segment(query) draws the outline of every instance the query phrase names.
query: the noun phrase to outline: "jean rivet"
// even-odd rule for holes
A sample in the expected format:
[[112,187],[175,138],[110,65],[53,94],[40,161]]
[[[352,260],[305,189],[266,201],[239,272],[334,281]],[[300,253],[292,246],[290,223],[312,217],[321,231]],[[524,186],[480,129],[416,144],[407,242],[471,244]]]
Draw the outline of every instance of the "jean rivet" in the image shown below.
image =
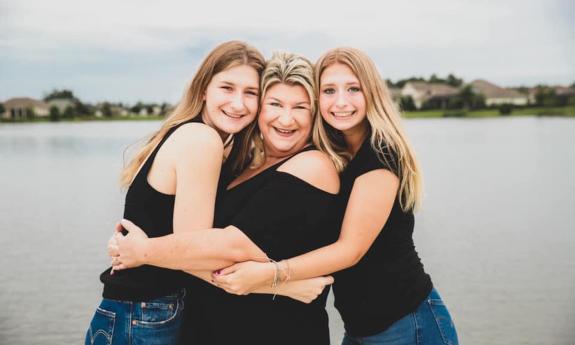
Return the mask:
[[137,321],[136,320],[132,320],[132,325],[137,325]]
[[142,308],[146,307],[146,303],[144,302],[142,302],[141,305]]

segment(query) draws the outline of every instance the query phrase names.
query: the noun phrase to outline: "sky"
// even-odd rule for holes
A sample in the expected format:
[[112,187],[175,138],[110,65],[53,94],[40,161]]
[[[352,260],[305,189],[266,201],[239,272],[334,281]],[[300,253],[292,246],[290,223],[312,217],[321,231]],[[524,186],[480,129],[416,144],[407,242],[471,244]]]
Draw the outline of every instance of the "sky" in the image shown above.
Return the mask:
[[298,52],[315,61],[325,50],[338,46],[352,46],[366,51],[376,63],[382,76],[394,80],[415,76],[429,77],[433,73],[443,77],[451,72],[469,82],[480,77],[502,86],[536,85],[541,83],[571,85],[575,79],[575,0],[433,0],[392,1],[292,0],[288,1],[228,0],[187,1],[109,0],[92,1],[78,0],[0,0],[0,102],[12,97],[25,97],[41,98],[53,89],[69,88],[82,100],[88,102],[108,101],[129,103],[144,102],[177,102],[202,59],[215,45],[226,40],[239,39],[253,44],[267,56],[277,50]]

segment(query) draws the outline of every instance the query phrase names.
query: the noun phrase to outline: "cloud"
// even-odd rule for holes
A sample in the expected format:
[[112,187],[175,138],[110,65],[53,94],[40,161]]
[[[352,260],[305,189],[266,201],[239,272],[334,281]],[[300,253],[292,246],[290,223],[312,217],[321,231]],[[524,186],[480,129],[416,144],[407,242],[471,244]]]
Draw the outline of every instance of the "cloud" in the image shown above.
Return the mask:
[[571,83],[575,78],[575,68],[570,61],[575,52],[574,6],[571,1],[515,0],[504,1],[438,0],[432,2],[420,0],[401,2],[356,0],[352,2],[339,0],[324,2],[293,0],[289,2],[247,1],[211,1],[199,3],[184,1],[103,0],[98,2],[25,0],[20,2],[0,0],[0,99],[25,94],[38,97],[40,93],[60,85],[69,85],[81,91],[86,99],[123,99],[131,102],[140,99],[176,101],[183,87],[204,55],[219,42],[231,39],[247,40],[268,55],[274,50],[287,50],[302,53],[314,60],[326,49],[341,45],[355,46],[366,51],[376,61],[385,77],[394,79],[417,75],[444,74],[452,72],[467,78],[483,77],[505,85],[525,83]]

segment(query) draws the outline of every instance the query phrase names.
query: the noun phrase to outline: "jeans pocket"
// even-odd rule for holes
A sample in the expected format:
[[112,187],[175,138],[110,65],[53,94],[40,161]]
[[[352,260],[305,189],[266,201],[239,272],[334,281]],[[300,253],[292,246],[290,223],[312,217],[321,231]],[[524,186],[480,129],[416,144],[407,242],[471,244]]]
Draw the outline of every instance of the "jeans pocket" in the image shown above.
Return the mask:
[[114,312],[103,309],[100,305],[96,310],[86,335],[85,344],[88,345],[110,345],[112,342],[116,315]]
[[451,317],[447,308],[444,303],[441,299],[429,299],[428,301],[430,309],[432,313],[443,341],[447,345],[458,345],[458,339],[455,327]]
[[164,297],[146,302],[142,302],[140,305],[141,310],[140,319],[135,321],[139,325],[149,327],[160,326],[176,320],[180,317],[183,304],[183,302],[179,297]]

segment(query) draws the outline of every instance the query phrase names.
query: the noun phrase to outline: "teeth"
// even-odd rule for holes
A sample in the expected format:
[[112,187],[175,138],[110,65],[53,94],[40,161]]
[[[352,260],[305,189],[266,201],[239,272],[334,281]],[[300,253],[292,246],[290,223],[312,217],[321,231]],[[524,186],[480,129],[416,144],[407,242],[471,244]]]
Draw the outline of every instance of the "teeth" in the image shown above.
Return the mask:
[[353,115],[354,111],[348,111],[346,112],[332,112],[333,115],[337,117],[347,117]]
[[229,113],[225,111],[222,110],[223,113],[228,116],[234,118],[239,118],[243,117],[243,114],[237,114]]
[[287,130],[276,128],[274,127],[275,130],[281,133],[286,134],[290,134],[294,132],[296,130]]

